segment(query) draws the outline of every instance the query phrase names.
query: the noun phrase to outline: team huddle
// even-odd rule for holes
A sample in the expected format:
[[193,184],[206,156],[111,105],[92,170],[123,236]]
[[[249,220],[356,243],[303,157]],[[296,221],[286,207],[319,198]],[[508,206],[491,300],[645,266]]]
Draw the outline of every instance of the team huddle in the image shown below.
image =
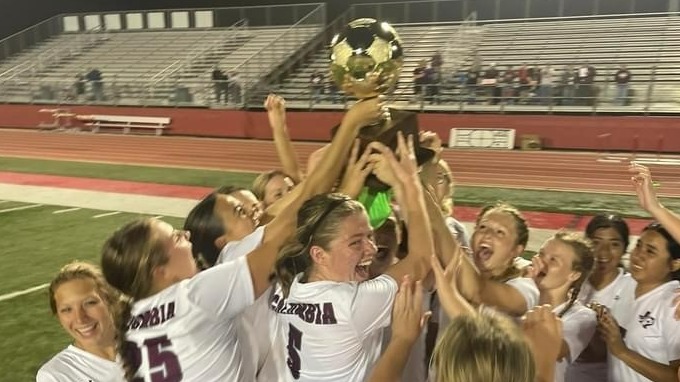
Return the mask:
[[[406,382],[678,381],[680,361],[680,323],[675,318],[680,276],[680,217],[662,206],[657,199],[649,169],[633,162],[629,169],[640,204],[658,221],[644,228],[633,248],[629,248],[630,231],[624,219],[614,213],[594,216],[583,233],[560,231],[548,239],[530,261],[523,258],[529,238],[529,227],[517,208],[501,203],[481,209],[471,234],[453,217],[453,179],[447,163],[440,158],[441,144],[435,133],[421,132],[420,136],[399,136],[396,151],[379,142],[371,142],[362,153],[356,136],[361,128],[382,118],[382,98],[360,100],[347,111],[330,144],[312,154],[303,174],[288,136],[283,98],[270,94],[265,103],[282,169],[261,174],[250,189],[225,185],[198,201],[179,230],[158,219],[135,220],[114,231],[102,246],[99,266],[77,261],[64,266],[49,285],[50,308],[74,342],[39,368],[36,381],[197,381]],[[360,201],[369,174],[390,187],[389,215],[379,219]],[[418,165],[414,147],[418,145],[435,151],[434,158]]]

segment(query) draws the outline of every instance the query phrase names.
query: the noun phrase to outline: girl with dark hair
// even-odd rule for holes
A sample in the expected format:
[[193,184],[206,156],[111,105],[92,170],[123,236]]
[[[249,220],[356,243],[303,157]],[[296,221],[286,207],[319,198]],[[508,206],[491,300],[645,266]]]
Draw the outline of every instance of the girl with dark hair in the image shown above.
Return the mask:
[[[623,321],[629,317],[631,308],[633,304],[633,294],[629,280],[630,276],[621,265],[621,260],[624,255],[629,244],[629,230],[628,226],[621,216],[614,214],[600,214],[593,217],[585,229],[585,235],[593,244],[595,255],[595,266],[591,275],[581,289],[578,299],[584,305],[594,303],[606,306],[617,320]],[[607,380],[607,355],[606,346],[599,336],[594,336],[589,345],[582,353],[578,360],[568,369],[567,381],[580,382],[595,382]]]
[[56,355],[41,367],[36,376],[36,382],[67,382],[76,380],[123,381],[123,370],[116,356],[115,326],[112,318],[120,302],[119,293],[106,283],[101,272],[96,266],[82,262],[73,262],[63,267],[50,283],[48,291],[50,308],[63,328],[73,339],[73,343]]
[[540,292],[539,301],[540,305],[550,304],[554,313],[563,321],[563,339],[555,370],[555,381],[560,382],[564,381],[566,372],[590,342],[596,330],[597,319],[594,312],[579,302],[577,297],[583,284],[588,278],[593,267],[594,259],[592,244],[582,236],[572,233],[560,231],[544,243],[540,249],[538,255],[533,257],[529,275],[534,278]]
[[399,162],[387,147],[375,141],[369,145],[380,153],[374,155],[375,173],[381,181],[392,186],[397,200],[408,217],[409,253],[406,258],[389,267],[384,274],[368,281],[356,282],[368,277],[368,268],[376,251],[372,230],[363,206],[354,200],[339,194],[319,195],[305,202],[299,212],[296,236],[283,248],[275,268],[276,292],[270,305],[279,317],[281,338],[287,345],[279,348],[286,360],[286,367],[281,372],[290,381],[362,381],[379,356],[382,332],[390,323],[390,312],[398,287],[397,281],[409,274],[415,281],[424,278],[430,270],[430,257],[433,253],[432,240],[414,153],[412,137],[407,145],[403,136],[399,134]]
[[672,301],[680,284],[680,245],[663,226],[657,223],[652,223],[643,230],[631,255],[630,270],[632,277],[627,280],[634,286],[633,294],[634,300],[629,317],[623,321],[618,321],[606,307],[597,307],[598,312],[599,330],[606,344],[610,355],[609,370],[609,381],[677,381],[680,362],[680,326],[674,318],[675,308]]
[[[264,232],[265,237],[256,249],[246,255],[218,265],[199,273],[194,260],[189,232],[175,230],[168,224],[155,219],[140,220],[128,224],[117,231],[106,241],[102,253],[102,269],[107,281],[129,298],[117,320],[119,348],[128,380],[201,381],[253,381],[254,377],[244,365],[242,353],[237,335],[238,316],[270,287],[270,275],[280,247],[292,232],[296,207],[294,205],[277,217],[291,224],[278,223]],[[232,227],[227,225],[243,215],[240,205],[226,195],[213,194],[200,203],[194,211],[195,228],[201,235],[201,249],[219,248],[220,243],[228,240]],[[357,102],[347,113],[327,154],[327,170],[324,175],[340,172],[338,162],[349,154],[350,146],[359,128],[376,120],[380,115],[380,100],[374,99]],[[313,180],[302,185],[298,205],[307,197],[319,192],[320,183]]]

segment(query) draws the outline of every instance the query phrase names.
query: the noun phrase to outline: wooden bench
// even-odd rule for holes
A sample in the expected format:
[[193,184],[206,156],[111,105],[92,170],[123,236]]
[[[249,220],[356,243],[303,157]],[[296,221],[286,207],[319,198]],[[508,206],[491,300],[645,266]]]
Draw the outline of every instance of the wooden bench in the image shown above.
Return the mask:
[[48,113],[52,115],[53,120],[49,122],[42,122],[37,126],[41,130],[53,130],[62,131],[73,127],[73,117],[77,116],[68,109],[40,109],[38,113]]
[[172,119],[165,117],[150,117],[134,116],[112,115],[79,115],[75,117],[87,126],[91,127],[93,133],[99,132],[100,128],[122,128],[124,134],[128,134],[133,129],[154,129],[156,135],[163,135],[163,130],[167,128]]

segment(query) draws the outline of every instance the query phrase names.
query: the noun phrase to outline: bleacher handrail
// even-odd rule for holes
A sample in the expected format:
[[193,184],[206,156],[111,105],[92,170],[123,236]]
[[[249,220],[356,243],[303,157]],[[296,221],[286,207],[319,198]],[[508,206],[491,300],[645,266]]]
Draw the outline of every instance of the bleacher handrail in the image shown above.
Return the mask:
[[46,66],[65,57],[76,54],[88,45],[103,37],[96,35],[105,31],[99,25],[85,32],[78,34],[75,39],[70,39],[63,44],[60,44],[40,53],[35,57],[24,61],[20,63],[0,74],[0,80],[8,80],[26,73],[32,75]]
[[222,34],[224,38],[217,39],[211,44],[205,46],[199,45],[192,50],[183,58],[175,61],[151,77],[149,81],[150,86],[152,87],[176,73],[191,65],[193,61],[200,57],[208,51],[213,49],[217,46],[225,43],[234,38],[238,37],[238,33],[243,29],[247,29],[248,25],[248,19],[241,19],[233,24],[225,30]]
[[242,63],[233,68],[234,71],[244,66],[252,61],[264,51],[266,51],[276,44],[292,31],[303,22],[310,17],[319,10],[324,13],[325,9],[325,3],[321,3],[317,7],[292,25],[268,44],[257,51],[244,60]]

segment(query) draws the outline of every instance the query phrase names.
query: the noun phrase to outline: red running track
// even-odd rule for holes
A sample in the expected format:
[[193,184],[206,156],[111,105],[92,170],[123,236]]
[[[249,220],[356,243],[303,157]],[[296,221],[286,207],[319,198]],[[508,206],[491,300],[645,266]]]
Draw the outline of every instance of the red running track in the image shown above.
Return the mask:
[[[121,135],[111,135],[84,133],[61,133],[32,131],[0,130],[0,156],[5,156],[144,165],[214,169],[236,171],[264,171],[279,167],[273,142],[267,141]],[[598,153],[555,152],[543,151],[510,151],[450,150],[446,149],[443,156],[451,166],[458,185],[493,186],[513,188],[632,194],[632,187],[626,170],[627,162],[600,162]],[[675,165],[649,164],[656,179],[661,184],[660,195],[680,197],[680,157],[665,157],[677,161]],[[296,143],[294,145],[300,160],[305,162],[310,153],[322,145],[318,143]]]

